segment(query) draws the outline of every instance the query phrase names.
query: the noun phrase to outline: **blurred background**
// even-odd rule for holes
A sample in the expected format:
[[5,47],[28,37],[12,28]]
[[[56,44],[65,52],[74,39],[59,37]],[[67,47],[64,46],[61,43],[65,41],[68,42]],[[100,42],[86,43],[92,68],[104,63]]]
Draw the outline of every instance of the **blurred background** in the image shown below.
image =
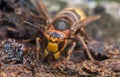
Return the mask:
[[[59,12],[63,9],[67,7],[76,7],[80,8],[84,11],[87,16],[91,16],[94,15],[99,14],[102,16],[101,19],[98,20],[93,23],[89,24],[86,28],[87,32],[87,35],[91,37],[96,40],[100,41],[104,41],[112,43],[117,42],[115,43],[120,43],[120,7],[120,0],[43,0],[45,4],[46,5],[48,10],[54,18],[54,15]],[[0,38],[5,39],[6,37],[19,38],[27,38],[31,37],[31,35],[37,30],[33,30],[33,28],[26,26],[24,22],[23,24],[23,21],[29,21],[36,25],[39,25],[41,28],[40,23],[42,20],[38,18],[40,17],[36,17],[30,13],[32,12],[30,11],[34,11],[37,15],[41,15],[37,13],[37,9],[33,6],[33,4],[35,0],[0,0]]]
[[101,19],[96,21],[96,22],[89,24],[86,28],[88,36],[92,37],[92,38],[100,41],[104,41],[112,43],[120,43],[120,33],[119,35],[120,31],[120,0],[43,0],[49,11],[52,15],[54,18],[54,15],[63,9],[67,7],[77,7],[82,9],[86,14],[88,16],[99,14],[102,16]]

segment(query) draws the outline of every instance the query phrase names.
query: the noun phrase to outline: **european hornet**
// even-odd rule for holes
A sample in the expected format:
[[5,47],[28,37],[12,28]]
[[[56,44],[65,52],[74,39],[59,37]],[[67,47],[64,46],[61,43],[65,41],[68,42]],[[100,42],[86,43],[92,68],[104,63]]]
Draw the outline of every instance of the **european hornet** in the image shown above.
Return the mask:
[[[25,23],[30,25],[35,28],[40,32],[37,34],[41,35],[39,36],[44,35],[41,37],[38,36],[33,39],[37,38],[36,39],[36,44],[37,53],[36,55],[38,60],[40,56],[39,54],[42,49],[43,47],[43,53],[41,54],[42,56],[44,52],[44,56],[46,59],[49,55],[50,56],[54,57],[55,60],[59,59],[62,52],[64,52],[66,48],[68,45],[69,44],[71,45],[68,50],[67,54],[67,58],[65,59],[69,60],[70,58],[70,56],[74,50],[74,49],[77,44],[77,42],[81,42],[81,43],[85,49],[87,54],[89,58],[89,59],[93,60],[93,59],[86,44],[88,43],[85,41],[89,40],[85,32],[85,27],[90,23],[100,18],[100,15],[90,16],[91,17],[86,17],[85,13],[80,9],[76,8],[67,8],[58,13],[53,19],[52,19],[47,10],[42,0],[34,0],[36,7],[40,14],[42,13],[42,16],[39,18],[41,18],[47,23],[42,25],[48,26],[46,28],[45,26],[45,31],[44,31],[36,26],[29,22],[25,21]],[[27,40],[31,41],[33,38]],[[42,44],[42,48],[41,47]]]

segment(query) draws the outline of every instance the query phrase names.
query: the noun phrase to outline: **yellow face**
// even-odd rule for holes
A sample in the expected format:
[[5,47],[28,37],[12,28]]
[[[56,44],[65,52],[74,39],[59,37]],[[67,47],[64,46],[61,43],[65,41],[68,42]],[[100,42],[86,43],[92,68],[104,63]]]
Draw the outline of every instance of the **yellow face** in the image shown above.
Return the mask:
[[61,54],[59,50],[58,52],[58,43],[55,43],[49,42],[47,46],[47,47],[44,52],[44,56],[46,57],[50,54],[48,53],[53,53],[54,58],[57,59],[59,58]]
[[[61,50],[62,52],[64,48],[65,50],[66,45],[65,38],[66,38],[64,34],[62,32],[50,31],[46,34],[46,38],[48,38],[48,42],[47,46],[44,51],[44,56],[46,57],[50,54],[52,54],[55,59],[58,59],[60,57],[61,53]],[[61,45],[62,45],[60,49],[59,46]],[[62,44],[59,43],[64,43]]]
[[50,52],[54,52],[58,51],[58,43],[49,42],[47,46],[47,48],[49,51]]
[[51,53],[52,53],[54,58],[57,60],[60,56],[61,54],[59,50],[58,49],[58,43],[48,42],[47,48],[44,50],[44,56],[46,57]]

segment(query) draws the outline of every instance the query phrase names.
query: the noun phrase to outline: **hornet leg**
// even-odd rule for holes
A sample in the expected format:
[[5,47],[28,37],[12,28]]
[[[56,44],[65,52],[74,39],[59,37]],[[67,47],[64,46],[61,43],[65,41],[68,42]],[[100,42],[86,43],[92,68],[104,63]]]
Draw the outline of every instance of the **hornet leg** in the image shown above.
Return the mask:
[[94,60],[86,44],[82,38],[78,35],[79,36],[77,36],[83,45],[89,58],[90,60]]
[[67,60],[69,60],[72,53],[76,45],[75,41],[74,43],[73,41],[72,44],[70,48],[67,53]]

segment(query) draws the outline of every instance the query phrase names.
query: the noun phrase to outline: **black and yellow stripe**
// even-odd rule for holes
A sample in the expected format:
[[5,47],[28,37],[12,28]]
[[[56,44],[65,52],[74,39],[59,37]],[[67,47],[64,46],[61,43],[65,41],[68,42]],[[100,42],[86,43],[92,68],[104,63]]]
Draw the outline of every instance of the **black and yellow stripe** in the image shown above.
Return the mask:
[[84,12],[80,9],[76,8],[67,8],[65,9],[59,13],[55,16],[54,20],[61,19],[63,19],[67,21],[72,25],[76,22],[77,22],[86,18],[86,16]]

